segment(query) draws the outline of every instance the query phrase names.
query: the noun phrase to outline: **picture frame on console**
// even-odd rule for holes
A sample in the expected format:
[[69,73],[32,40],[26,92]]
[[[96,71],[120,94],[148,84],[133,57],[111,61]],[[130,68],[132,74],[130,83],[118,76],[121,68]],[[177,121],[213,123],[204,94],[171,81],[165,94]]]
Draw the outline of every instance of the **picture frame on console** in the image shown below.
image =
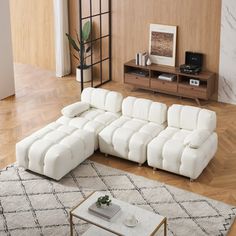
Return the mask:
[[150,24],[149,46],[149,53],[152,63],[169,66],[175,66],[176,56],[176,48],[177,30],[177,26],[164,25],[158,24]]

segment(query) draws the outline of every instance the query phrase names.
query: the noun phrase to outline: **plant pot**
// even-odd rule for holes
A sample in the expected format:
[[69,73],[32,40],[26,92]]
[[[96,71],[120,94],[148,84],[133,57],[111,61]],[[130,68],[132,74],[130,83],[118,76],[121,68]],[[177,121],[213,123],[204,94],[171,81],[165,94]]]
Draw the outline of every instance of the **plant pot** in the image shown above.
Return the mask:
[[[89,68],[83,69],[83,82],[87,82],[91,81],[91,67],[87,67]],[[80,68],[76,68],[76,80],[79,82],[81,82],[81,72]]]

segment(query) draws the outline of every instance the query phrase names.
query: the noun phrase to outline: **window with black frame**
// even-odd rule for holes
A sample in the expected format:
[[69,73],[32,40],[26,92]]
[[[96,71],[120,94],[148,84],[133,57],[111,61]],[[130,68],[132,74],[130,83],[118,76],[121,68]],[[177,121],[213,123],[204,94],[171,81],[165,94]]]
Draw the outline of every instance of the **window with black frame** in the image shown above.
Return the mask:
[[[89,86],[94,87],[98,87],[107,82],[112,80],[111,59],[112,55],[111,28],[111,0],[79,0],[79,18],[80,38],[81,46],[82,50],[88,51],[86,58],[80,58],[81,64],[80,63],[81,73],[81,92],[86,84],[86,88],[89,82]],[[90,35],[89,40],[83,41],[83,27],[88,21],[90,25]],[[91,80],[85,84],[84,76],[86,76],[85,69],[89,69],[89,76],[91,76]],[[83,59],[86,60],[87,67],[84,69],[82,63]],[[82,57],[83,53],[80,53],[80,57]]]

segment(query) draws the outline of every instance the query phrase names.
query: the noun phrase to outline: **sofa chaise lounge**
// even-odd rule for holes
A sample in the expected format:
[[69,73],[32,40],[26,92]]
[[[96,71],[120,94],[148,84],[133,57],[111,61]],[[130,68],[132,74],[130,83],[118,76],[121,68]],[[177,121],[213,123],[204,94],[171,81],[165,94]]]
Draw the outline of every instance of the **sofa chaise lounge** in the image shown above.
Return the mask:
[[32,171],[49,177],[58,180],[62,178],[66,174],[77,166],[87,158],[93,154],[98,147],[98,133],[111,122],[120,116],[121,106],[123,98],[121,94],[116,92],[110,91],[103,89],[87,88],[83,90],[81,97],[81,101],[68,106],[61,110],[63,115],[57,120],[22,140],[16,144],[16,158],[18,165]]

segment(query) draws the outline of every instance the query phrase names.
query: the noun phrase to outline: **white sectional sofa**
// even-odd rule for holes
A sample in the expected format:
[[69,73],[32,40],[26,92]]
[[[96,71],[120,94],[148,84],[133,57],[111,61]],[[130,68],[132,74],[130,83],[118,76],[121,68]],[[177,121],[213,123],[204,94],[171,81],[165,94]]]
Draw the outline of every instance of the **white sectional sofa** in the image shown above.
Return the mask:
[[114,121],[109,125],[102,130],[99,134],[99,143],[100,151],[104,153],[109,154],[123,158],[142,164],[147,160],[147,144],[155,137],[165,128],[166,122],[166,115],[167,109],[166,105],[161,103],[153,102],[151,100],[132,97],[128,97],[123,100],[122,107],[122,116]]
[[99,148],[101,152],[130,160],[140,164],[140,165],[147,161],[148,165],[154,168],[162,169],[195,179],[200,175],[203,170],[216,153],[218,142],[217,134],[214,131],[216,127],[216,116],[215,112],[196,107],[177,105],[172,105],[168,110],[165,104],[156,102],[146,99],[131,97],[123,98],[121,94],[116,92],[103,89],[85,88],[81,95],[81,101],[68,106],[62,109],[62,117],[26,138],[16,144],[16,157],[18,165],[49,177],[58,180],[95,152],[93,151]]
[[216,128],[216,113],[208,110],[190,106],[172,105],[168,111],[168,127],[164,130],[148,144],[147,157],[148,165],[158,169],[162,169],[195,179],[201,174],[203,170],[216,153],[218,141],[217,135],[214,131]]

